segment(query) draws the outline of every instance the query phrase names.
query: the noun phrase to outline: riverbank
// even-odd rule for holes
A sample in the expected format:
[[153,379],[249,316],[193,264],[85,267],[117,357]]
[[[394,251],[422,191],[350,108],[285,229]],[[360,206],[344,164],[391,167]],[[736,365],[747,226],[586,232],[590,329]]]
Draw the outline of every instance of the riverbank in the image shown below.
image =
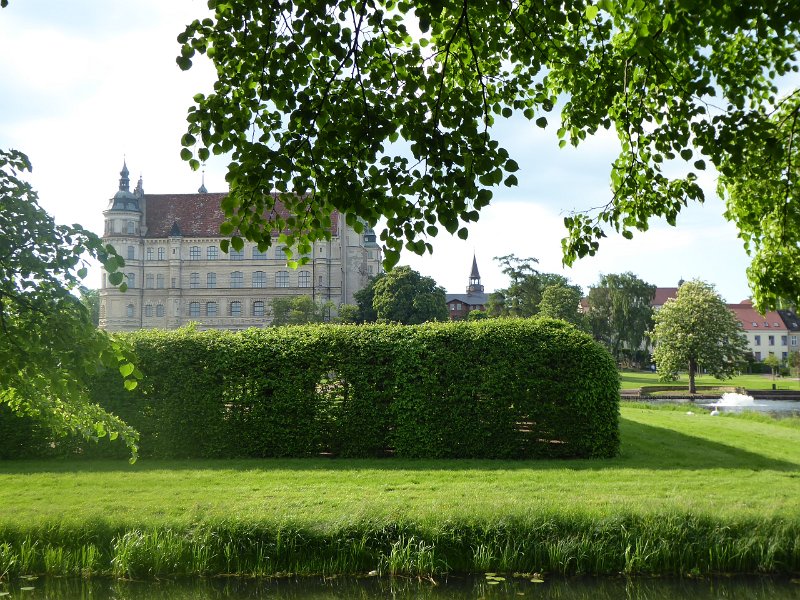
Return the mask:
[[773,422],[687,414],[683,411],[622,407],[622,449],[619,457],[605,460],[537,461],[281,460],[154,462],[25,461],[0,463],[0,573],[110,574],[122,577],[237,574],[242,575],[378,573],[415,575],[485,571],[564,574],[626,574],[799,573],[800,561],[800,430]]

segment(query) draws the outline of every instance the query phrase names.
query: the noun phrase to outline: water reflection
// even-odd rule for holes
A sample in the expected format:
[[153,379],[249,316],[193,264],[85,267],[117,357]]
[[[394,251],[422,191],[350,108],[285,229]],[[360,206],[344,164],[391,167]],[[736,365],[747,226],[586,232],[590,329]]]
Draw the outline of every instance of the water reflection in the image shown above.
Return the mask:
[[492,585],[484,578],[467,578],[452,577],[435,582],[400,579],[367,578],[363,579],[291,579],[249,580],[240,578],[135,582],[102,579],[84,580],[53,578],[24,579],[0,583],[0,597],[5,600],[210,600],[263,598],[273,600],[403,599],[456,600],[502,599],[527,597],[545,600],[648,600],[761,599],[780,600],[800,597],[800,584],[786,579],[760,578],[730,578],[709,580],[580,578],[562,579],[548,579],[542,583],[532,583],[529,578],[511,577]]

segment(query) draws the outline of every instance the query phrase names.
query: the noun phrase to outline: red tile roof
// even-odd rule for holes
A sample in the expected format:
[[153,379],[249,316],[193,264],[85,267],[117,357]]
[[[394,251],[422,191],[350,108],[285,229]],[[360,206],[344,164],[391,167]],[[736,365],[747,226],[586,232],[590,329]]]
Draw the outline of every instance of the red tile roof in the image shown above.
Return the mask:
[[657,287],[653,298],[651,301],[651,306],[663,306],[667,300],[675,298],[677,294],[679,287]]
[[742,303],[740,304],[729,304],[727,305],[734,313],[736,317],[742,324],[745,331],[776,330],[774,329],[786,330],[787,328],[777,311],[768,311],[765,315],[761,315],[758,311],[754,309],[752,303]]
[[[220,237],[219,228],[225,218],[220,205],[227,193],[194,193],[192,194],[145,194],[147,238],[169,238],[170,231],[176,222],[183,237]],[[332,218],[331,235],[338,235],[338,213],[334,212]],[[276,201],[275,211],[284,217],[289,215],[282,203]]]

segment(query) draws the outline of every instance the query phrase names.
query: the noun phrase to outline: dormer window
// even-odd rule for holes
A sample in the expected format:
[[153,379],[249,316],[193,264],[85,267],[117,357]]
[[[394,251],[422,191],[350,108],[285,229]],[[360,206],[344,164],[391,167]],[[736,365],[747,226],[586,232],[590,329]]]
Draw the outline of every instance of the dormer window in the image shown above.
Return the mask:
[[769,327],[769,322],[764,321],[766,322],[764,322],[764,327]]
[[775,327],[779,327],[779,324],[776,322],[774,322],[773,325]]
[[752,326],[754,327],[758,327],[758,323],[756,322],[752,322]]

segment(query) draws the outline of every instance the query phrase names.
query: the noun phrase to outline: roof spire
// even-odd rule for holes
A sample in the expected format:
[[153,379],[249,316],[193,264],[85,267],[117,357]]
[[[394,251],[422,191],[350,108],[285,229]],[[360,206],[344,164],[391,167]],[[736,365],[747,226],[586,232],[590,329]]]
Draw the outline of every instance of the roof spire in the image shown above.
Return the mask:
[[122,191],[128,192],[130,183],[129,180],[129,171],[127,167],[125,157],[124,157],[122,170],[120,171],[119,190]]
[[143,189],[143,181],[141,172],[138,180],[137,185],[134,191],[134,195],[139,198],[143,197],[144,194]]
[[199,189],[198,188],[198,193],[202,194],[206,194],[208,193],[207,189],[204,184],[204,170],[203,168],[202,174],[201,185]]
[[480,293],[484,292],[484,287],[481,283],[481,280],[477,265],[476,257],[473,252],[473,262],[471,271],[469,279],[469,284],[467,288],[467,294],[470,294],[480,292]]

